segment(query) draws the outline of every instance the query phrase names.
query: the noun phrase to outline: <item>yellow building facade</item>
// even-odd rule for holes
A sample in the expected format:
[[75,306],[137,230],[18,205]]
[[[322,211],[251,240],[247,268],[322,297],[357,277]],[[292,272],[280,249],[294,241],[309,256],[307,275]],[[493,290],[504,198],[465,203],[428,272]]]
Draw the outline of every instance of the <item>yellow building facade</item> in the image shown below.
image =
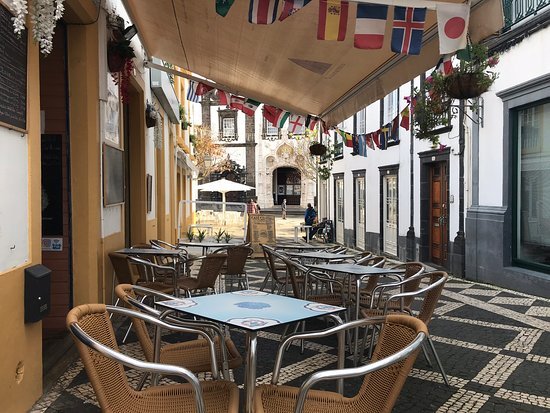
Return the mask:
[[[136,36],[130,41],[136,53],[124,103],[107,65],[107,44],[110,35],[109,14],[114,12],[131,24],[119,2],[102,2],[101,10],[92,0],[68,0],[63,20],[57,25],[52,54],[43,58],[27,29],[26,102],[26,128],[16,128],[0,119],[0,152],[12,154],[7,159],[14,176],[1,181],[14,196],[0,204],[0,273],[1,292],[0,310],[4,317],[0,341],[2,356],[0,364],[0,396],[3,401],[2,410],[8,412],[27,412],[43,392],[43,352],[49,342],[66,339],[65,314],[74,306],[85,303],[111,303],[115,276],[107,253],[124,247],[159,239],[175,242],[177,238],[179,200],[190,200],[196,169],[193,164],[189,141],[190,128],[183,130],[179,117],[179,108],[174,99],[181,102],[190,118],[193,110],[185,103],[186,81],[176,77],[164,91],[152,88],[151,71],[142,64],[147,57]],[[51,270],[50,311],[41,322],[24,323],[25,269],[41,263]],[[156,108],[158,115],[156,127],[146,127],[145,114],[148,103]],[[171,93],[169,105],[162,93]],[[8,3],[0,0],[1,8],[8,9]],[[0,93],[0,107],[7,105]]]

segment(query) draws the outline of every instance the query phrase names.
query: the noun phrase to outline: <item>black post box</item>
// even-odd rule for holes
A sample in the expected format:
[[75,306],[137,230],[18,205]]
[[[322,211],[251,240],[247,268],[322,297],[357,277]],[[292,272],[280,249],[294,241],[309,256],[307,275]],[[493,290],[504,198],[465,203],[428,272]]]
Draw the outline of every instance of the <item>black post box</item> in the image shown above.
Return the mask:
[[40,264],[33,266],[25,269],[25,287],[24,291],[25,307],[25,311],[24,316],[25,322],[36,322],[41,320],[43,316],[49,313],[50,309],[50,294],[51,270]]

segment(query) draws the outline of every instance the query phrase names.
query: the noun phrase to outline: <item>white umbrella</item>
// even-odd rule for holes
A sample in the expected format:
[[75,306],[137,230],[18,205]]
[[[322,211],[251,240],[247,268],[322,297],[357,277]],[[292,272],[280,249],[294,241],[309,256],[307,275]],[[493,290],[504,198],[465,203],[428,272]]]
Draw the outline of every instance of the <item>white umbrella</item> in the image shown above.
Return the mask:
[[254,187],[231,181],[224,178],[218,180],[199,185],[197,187],[200,191],[204,191],[219,192],[222,194],[222,206],[224,215],[225,215],[225,211],[226,193],[236,191],[246,191],[255,189]]

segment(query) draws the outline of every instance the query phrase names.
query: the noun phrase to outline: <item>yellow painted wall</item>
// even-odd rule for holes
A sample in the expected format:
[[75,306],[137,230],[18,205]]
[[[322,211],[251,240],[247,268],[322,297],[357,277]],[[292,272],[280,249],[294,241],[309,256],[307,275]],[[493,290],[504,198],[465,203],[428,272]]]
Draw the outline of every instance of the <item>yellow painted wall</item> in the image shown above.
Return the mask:
[[73,244],[73,299],[74,305],[99,302],[103,296],[102,270],[101,225],[100,213],[101,207],[101,143],[99,127],[99,70],[98,25],[68,25],[68,63],[71,151],[72,228]]
[[29,197],[29,263],[25,267],[20,267],[0,274],[0,312],[3,316],[0,332],[0,347],[2,354],[0,361],[0,398],[2,405],[1,412],[26,412],[42,394],[42,322],[24,324],[24,268],[41,262],[41,166],[40,119],[40,98],[38,48],[32,40],[29,29],[28,46],[28,98],[27,102],[28,114],[27,124],[28,128],[29,150],[28,149],[29,181],[28,191]]

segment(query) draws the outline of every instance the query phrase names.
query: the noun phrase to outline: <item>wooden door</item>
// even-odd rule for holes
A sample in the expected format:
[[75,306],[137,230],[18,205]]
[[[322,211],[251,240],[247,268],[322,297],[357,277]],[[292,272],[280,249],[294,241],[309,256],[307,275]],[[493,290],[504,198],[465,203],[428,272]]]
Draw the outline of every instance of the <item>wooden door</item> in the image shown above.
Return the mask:
[[342,244],[344,243],[344,179],[338,179],[335,181],[336,197],[336,242]]
[[397,227],[398,219],[397,212],[398,204],[397,181],[397,175],[387,175],[383,177],[383,198],[384,202],[383,215],[383,230],[384,252],[392,255],[397,256]]
[[355,230],[356,248],[364,250],[365,248],[365,219],[366,215],[365,208],[365,177],[356,177],[355,180],[354,196],[355,200]]
[[447,162],[441,162],[432,165],[430,171],[430,182],[431,186],[430,197],[430,251],[431,261],[436,264],[443,266],[447,266],[448,254],[448,196],[447,173]]

